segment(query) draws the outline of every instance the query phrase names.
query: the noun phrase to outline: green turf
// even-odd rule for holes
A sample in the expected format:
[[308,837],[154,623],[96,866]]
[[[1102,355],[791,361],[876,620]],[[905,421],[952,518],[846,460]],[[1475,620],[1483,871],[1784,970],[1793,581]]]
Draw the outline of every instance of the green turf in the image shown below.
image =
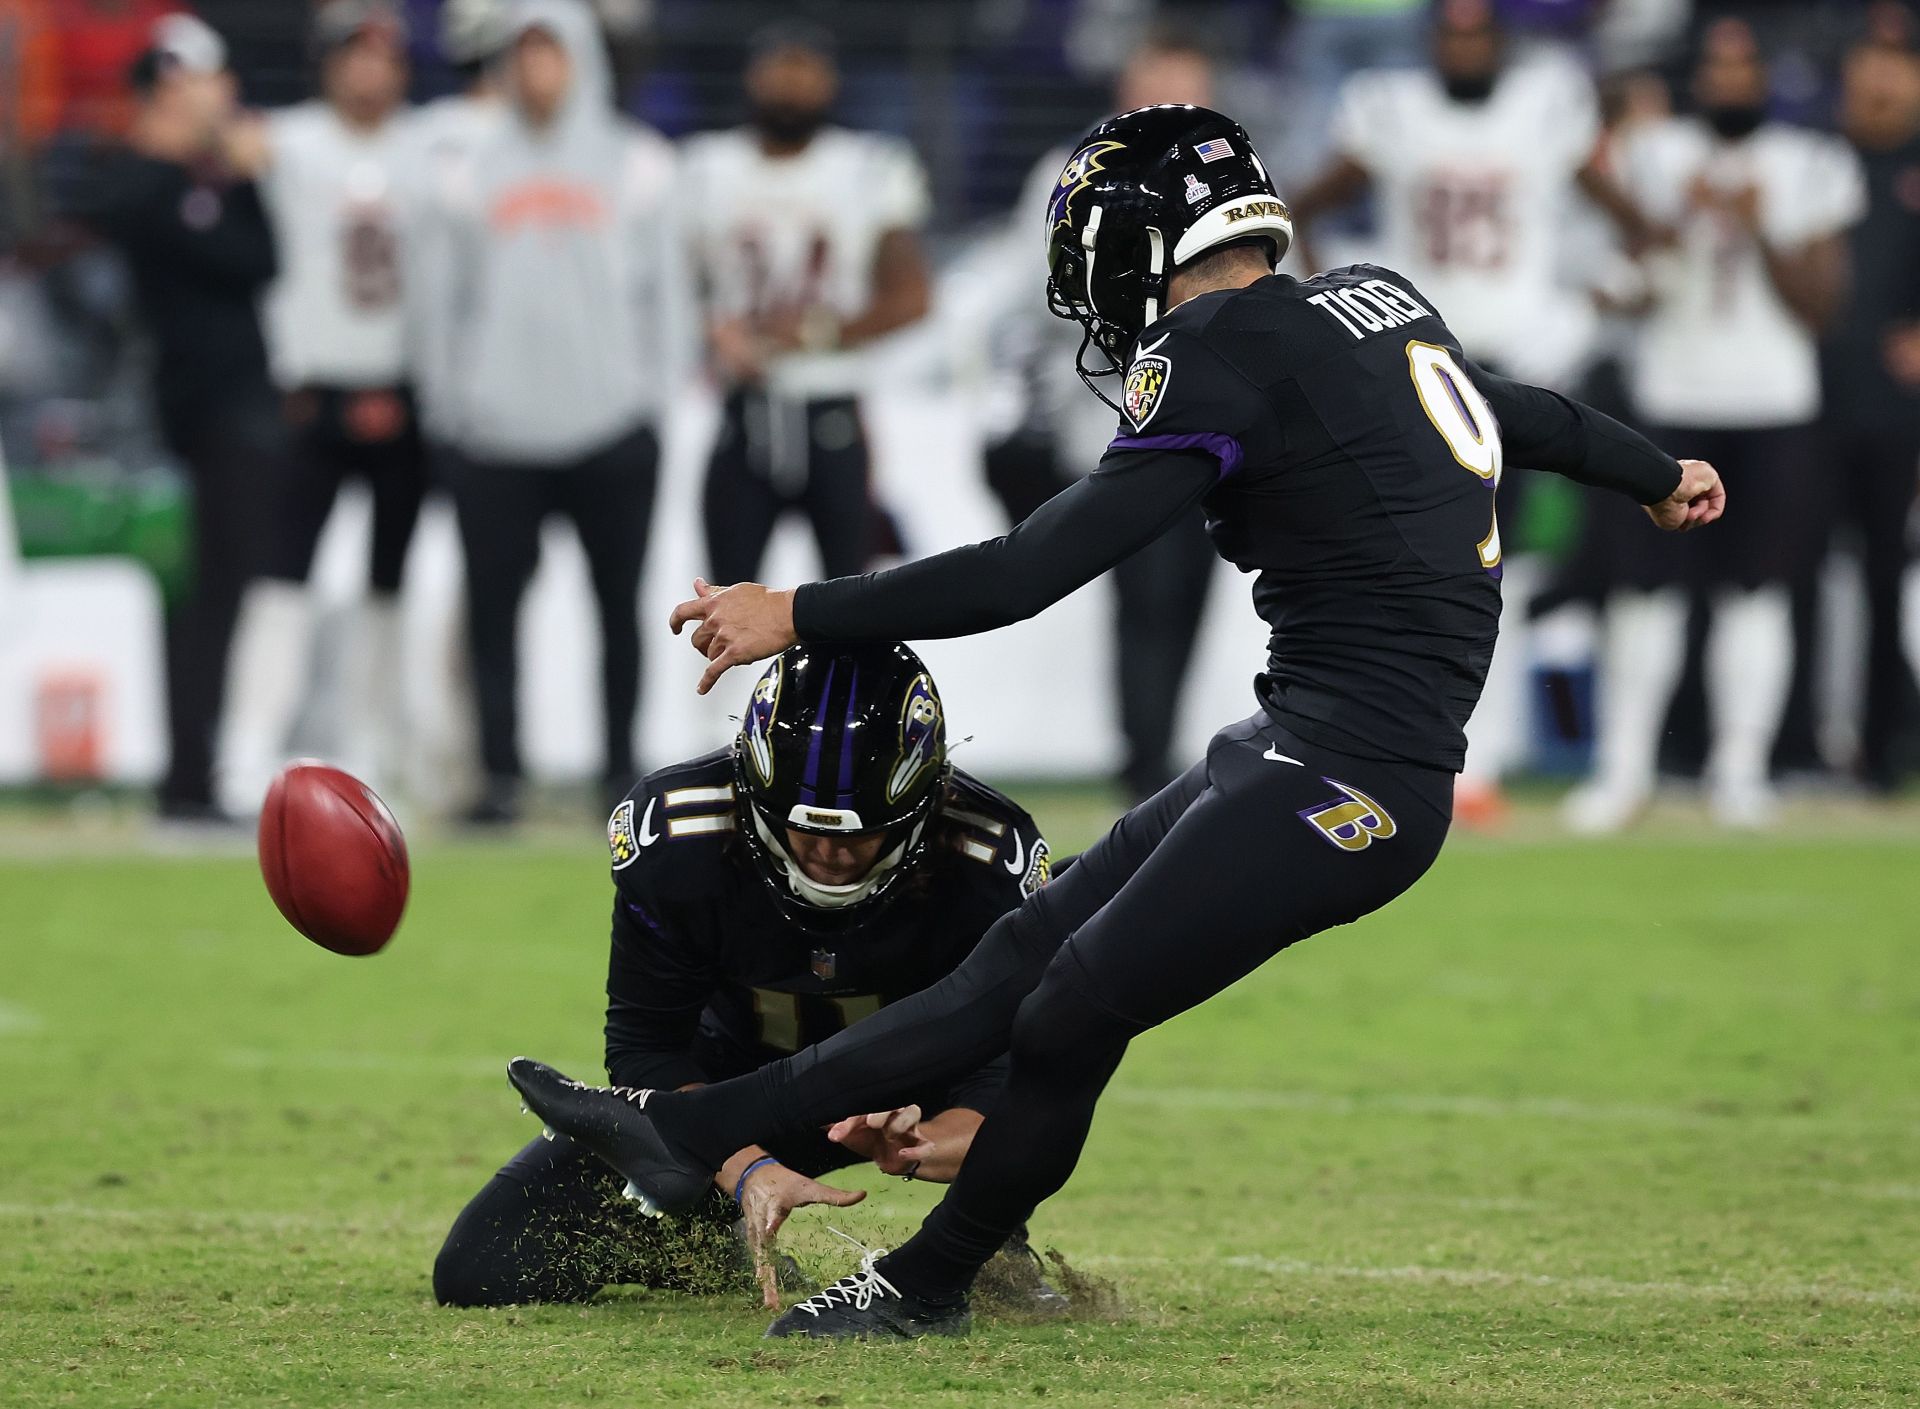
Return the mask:
[[[422,845],[408,922],[388,955],[343,961],[300,942],[274,915],[245,856],[191,860],[123,854],[122,833],[80,858],[43,846],[0,870],[0,1404],[715,1404],[1880,1405],[1920,1398],[1920,991],[1912,839],[1863,822],[1811,839],[1723,845],[1671,825],[1650,839],[1591,848],[1555,841],[1455,842],[1428,880],[1382,916],[1304,946],[1215,1002],[1137,1043],[1100,1115],[1081,1175],[1036,1221],[1036,1238],[1115,1283],[1128,1305],[1118,1317],[1043,1327],[983,1323],[970,1341],[899,1348],[771,1345],[748,1298],[618,1292],[584,1308],[449,1312],[432,1305],[427,1272],[446,1223],[497,1163],[532,1133],[499,1073],[504,1056],[525,1050],[586,1073],[596,1069],[607,886],[590,828],[577,849]],[[875,1179],[876,1196],[833,1222],[877,1243],[900,1236],[928,1191]],[[816,1269],[844,1264],[817,1211],[798,1216],[790,1243]],[[1086,841],[1096,808],[1056,800],[1042,815],[1068,846]]]

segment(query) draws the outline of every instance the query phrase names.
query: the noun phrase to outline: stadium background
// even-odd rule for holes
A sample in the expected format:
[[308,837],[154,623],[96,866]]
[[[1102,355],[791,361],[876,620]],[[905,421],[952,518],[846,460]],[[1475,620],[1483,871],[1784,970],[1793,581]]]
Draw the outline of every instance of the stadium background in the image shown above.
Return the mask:
[[[1002,410],[996,312],[1029,295],[1039,238],[1009,210],[1032,161],[1101,113],[1112,72],[1152,26],[1200,37],[1218,59],[1218,103],[1244,116],[1287,187],[1304,179],[1323,144],[1313,103],[1343,75],[1311,37],[1353,10],[1421,18],[1419,5],[1204,3],[1086,0],[761,5],[742,0],[608,0],[601,7],[626,109],[674,137],[739,120],[742,37],[770,20],[817,19],[837,38],[845,78],[839,120],[909,138],[926,165],[935,211],[928,236],[938,272],[934,312],[876,355],[867,405],[879,491],[916,555],[999,531],[1006,522],[980,474],[980,450]],[[135,545],[164,590],[181,529],[166,465],[143,412],[141,341],[108,255],[73,248],[50,215],[64,184],[87,179],[73,132],[32,132],[23,109],[11,124],[0,272],[0,424],[26,572],[0,567],[0,778],[16,783],[93,770],[120,784],[151,781],[164,753],[155,591],[123,561],[47,562]],[[928,647],[974,767],[990,773],[1075,777],[1111,772],[1118,759],[1108,586],[1098,582],[1035,621],[985,639]],[[1703,4],[1642,0],[1604,5],[1538,2],[1504,7],[1525,44],[1562,44],[1602,72],[1649,65],[1683,85],[1688,36],[1716,14],[1750,17],[1773,61],[1773,113],[1830,127],[1839,54],[1868,24],[1869,7],[1848,3]],[[697,384],[667,424],[665,470],[641,603],[648,650],[639,738],[643,764],[682,756],[723,738],[734,702],[693,699],[688,658],[656,626],[702,561],[695,505],[716,406]],[[526,748],[536,778],[584,778],[595,768],[594,644],[584,566],[570,534],[554,526],[529,607]],[[1183,706],[1176,753],[1192,754],[1216,722],[1240,712],[1262,644],[1239,581],[1220,567]],[[211,0],[197,9],[226,36],[247,103],[278,106],[311,93],[307,5]],[[340,623],[360,590],[367,503],[350,488],[327,534],[315,580],[332,610],[296,748],[337,754]],[[419,775],[390,783],[442,808],[466,786],[464,705],[428,668],[408,673]],[[406,585],[409,658],[426,659],[460,597],[458,547],[446,505],[430,504]],[[1843,772],[1857,694],[1860,618],[1843,554],[1823,629],[1827,762]],[[447,92],[455,82],[437,47],[436,5],[418,0],[409,7],[415,98]],[[1570,741],[1536,685],[1529,707],[1533,765],[1562,774],[1581,766],[1584,725]],[[804,531],[788,526],[765,570],[769,581],[799,581],[816,570]],[[117,14],[115,4],[51,6],[58,22]],[[1328,243],[1333,254],[1368,252],[1365,223]],[[1565,545],[1568,520],[1547,512],[1546,539]],[[17,42],[5,62],[32,64]],[[19,96],[39,86],[23,69]]]
[[[1083,1168],[1036,1220],[1036,1239],[1111,1286],[1065,1325],[1017,1326],[985,1316],[974,1340],[905,1350],[768,1351],[755,1299],[620,1290],[585,1306],[454,1312],[433,1304],[430,1267],[451,1218],[501,1156],[532,1135],[499,1070],[519,1050],[586,1074],[600,1061],[609,896],[597,808],[569,787],[507,842],[421,824],[471,782],[470,729],[423,678],[460,580],[444,506],[418,546],[408,611],[416,706],[443,740],[395,790],[414,843],[414,893],[397,941],[375,961],[347,961],[301,941],[268,900],[244,830],[185,837],[149,822],[146,786],[161,763],[159,596],[180,562],[180,496],[143,404],[144,361],[111,263],[42,223],[72,147],[50,121],[30,150],[0,117],[0,422],[24,563],[0,540],[0,1404],[48,1405],[684,1403],[798,1405],[1511,1406],[1725,1405],[1846,1409],[1914,1403],[1920,1236],[1920,970],[1913,962],[1914,807],[1861,800],[1829,772],[1838,801],[1798,802],[1769,836],[1712,834],[1687,798],[1624,839],[1575,840],[1526,800],[1498,839],[1458,834],[1428,880],[1366,924],[1316,940],[1135,1044],[1102,1108]],[[992,0],[806,6],[659,0],[635,6],[628,100],[674,135],[737,117],[742,38],[765,20],[810,13],[837,31],[848,78],[844,117],[911,137],[931,176],[938,311],[879,362],[870,411],[886,485],[920,552],[1001,527],[978,462],[994,346],[974,324],[1012,260],[1037,263],[1032,225],[1005,221],[1027,166],[1099,113],[1112,65],[1155,18],[1204,35],[1225,68],[1220,99],[1284,151],[1304,20],[1365,5]],[[1012,787],[1063,855],[1089,844],[1117,811],[1108,786],[1035,784],[1013,773],[1104,775],[1118,761],[1105,583],[1015,632],[930,649],[969,765]],[[641,611],[651,631],[641,756],[656,763],[720,737],[748,685],[731,678],[707,711],[693,701],[693,657],[657,627],[700,559],[694,504],[712,400],[698,395],[675,426]],[[563,781],[593,770],[592,612],[572,535],[554,531],[530,629],[531,763]],[[1829,126],[1837,58],[1869,21],[1868,5],[1743,3],[1774,55],[1777,111]],[[309,93],[308,6],[295,0],[209,0],[201,10],[228,35],[251,102],[281,104]],[[1178,747],[1242,713],[1261,649],[1239,580],[1220,577]],[[339,511],[320,573],[332,623],[298,748],[334,748],[344,621],[362,591],[365,502]],[[1678,71],[1690,32],[1729,6],[1613,0],[1607,16],[1654,23],[1579,49]],[[832,1222],[874,1245],[907,1233],[938,1190],[849,1170],[870,1198]],[[816,1210],[793,1220],[781,1241],[813,1271],[844,1271],[847,1253]],[[0,30],[33,13],[72,21],[125,11],[115,0],[0,0]],[[413,7],[417,97],[445,90],[429,3]],[[811,545],[789,529],[767,576],[807,574]],[[1515,17],[1583,22],[1595,6],[1534,0]],[[0,41],[0,107],[32,90]],[[1828,639],[1857,661],[1857,610]],[[1577,768],[1548,726],[1539,762]]]

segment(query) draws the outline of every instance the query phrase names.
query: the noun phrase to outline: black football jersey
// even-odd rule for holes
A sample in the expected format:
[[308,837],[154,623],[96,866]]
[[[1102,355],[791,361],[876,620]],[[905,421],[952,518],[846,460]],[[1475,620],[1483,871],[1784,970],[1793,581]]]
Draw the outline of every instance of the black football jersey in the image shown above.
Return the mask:
[[1359,265],[1300,280],[1283,275],[1188,300],[1145,331],[1126,372],[1123,428],[1112,450],[1206,450],[1220,462],[1219,483],[1202,499],[1212,539],[1225,559],[1255,576],[1253,604],[1271,628],[1268,666],[1257,687],[1266,709],[1302,736],[1349,753],[1457,770],[1465,758],[1463,727],[1477,700],[1492,656],[1500,610],[1499,545],[1492,512],[1502,467],[1500,432],[1452,332],[1406,279],[1382,267]]
[[[735,1076],[822,1040],[879,1008],[928,986],[957,968],[992,923],[1046,881],[1052,858],[1029,814],[1002,794],[955,769],[933,822],[928,853],[915,874],[873,919],[825,934],[803,932],[785,918],[736,831],[748,823],[735,794],[732,757],[722,750],[648,776],[615,811],[608,825],[615,898],[607,995],[606,1062],[616,1084],[670,1088]],[[953,1086],[948,1102],[982,1108],[1001,1077],[999,1064]]]

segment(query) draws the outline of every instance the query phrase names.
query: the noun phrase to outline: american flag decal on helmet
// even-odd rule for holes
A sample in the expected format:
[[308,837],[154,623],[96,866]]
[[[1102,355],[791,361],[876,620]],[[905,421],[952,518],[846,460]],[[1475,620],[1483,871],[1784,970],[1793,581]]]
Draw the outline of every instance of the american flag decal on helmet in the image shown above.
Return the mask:
[[1215,138],[1196,144],[1193,150],[1203,163],[1209,163],[1227,158],[1233,155],[1233,147],[1225,138]]

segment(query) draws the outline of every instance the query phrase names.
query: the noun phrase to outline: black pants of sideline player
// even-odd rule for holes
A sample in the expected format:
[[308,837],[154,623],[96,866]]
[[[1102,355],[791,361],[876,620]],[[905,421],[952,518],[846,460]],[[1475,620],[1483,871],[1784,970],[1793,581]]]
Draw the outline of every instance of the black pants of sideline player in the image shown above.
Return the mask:
[[469,627],[484,768],[493,783],[511,783],[523,775],[518,726],[518,622],[520,603],[538,565],[541,526],[550,514],[562,514],[574,525],[587,559],[600,622],[605,779],[611,784],[630,785],[635,770],[632,737],[640,690],[641,649],[637,615],[639,591],[657,484],[658,442],[651,429],[642,427],[580,460],[561,464],[508,464],[451,455],[448,468],[466,563]]
[[1121,779],[1133,799],[1145,799],[1167,784],[1175,773],[1170,761],[1178,707],[1218,558],[1205,531],[1203,518],[1196,512],[1114,567],[1112,574],[1117,596],[1115,653],[1122,731],[1128,752]]
[[278,523],[265,566],[266,576],[304,583],[310,572],[318,542],[344,481],[358,478],[370,488],[373,508],[369,582],[374,593],[391,597],[400,587],[403,569],[428,483],[427,460],[408,388],[352,389],[315,386],[289,393],[283,405],[294,443]]
[[160,423],[169,448],[184,466],[193,501],[193,582],[169,607],[164,621],[170,761],[158,793],[162,814],[185,815],[211,810],[214,741],[223,707],[227,659],[243,589],[264,566],[263,548],[274,534],[279,481],[287,462],[287,439],[273,392],[263,384],[256,389],[234,388],[229,398],[196,411],[163,410]]
[[710,458],[703,500],[703,521],[713,579],[722,584],[755,580],[773,530],[786,512],[803,512],[812,528],[827,578],[857,574],[866,568],[874,537],[869,488],[870,454],[857,402],[847,397],[801,401],[737,389],[726,398],[720,432]]
[[1219,993],[1291,944],[1380,908],[1413,884],[1436,858],[1449,826],[1453,779],[1448,772],[1349,756],[1305,742],[1260,715],[1218,733],[1202,762],[1124,817],[1067,872],[992,927],[969,958],[946,979],[807,1050],[742,1078],[693,1091],[655,1094],[647,1108],[665,1134],[717,1168],[732,1150],[859,1111],[893,1105],[903,1089],[962,1069],[1008,1047],[1011,1069],[1001,1099],[981,1129],[958,1179],[918,1234],[881,1264],[889,1277],[921,1294],[963,1290],[996,1247],[1069,1178],[1084,1144],[1096,1102],[1132,1037]]
[[1813,546],[1792,582],[1795,638],[1795,671],[1780,748],[1786,765],[1810,763],[1817,757],[1813,680],[1820,629],[1820,569],[1835,531],[1848,535],[1861,564],[1868,619],[1866,678],[1856,771],[1870,786],[1888,790],[1897,785],[1900,771],[1897,745],[1907,720],[1915,687],[1903,644],[1903,590],[1909,561],[1908,526],[1920,483],[1920,428],[1899,425],[1867,428],[1828,425],[1823,432],[1822,495],[1804,530]]

